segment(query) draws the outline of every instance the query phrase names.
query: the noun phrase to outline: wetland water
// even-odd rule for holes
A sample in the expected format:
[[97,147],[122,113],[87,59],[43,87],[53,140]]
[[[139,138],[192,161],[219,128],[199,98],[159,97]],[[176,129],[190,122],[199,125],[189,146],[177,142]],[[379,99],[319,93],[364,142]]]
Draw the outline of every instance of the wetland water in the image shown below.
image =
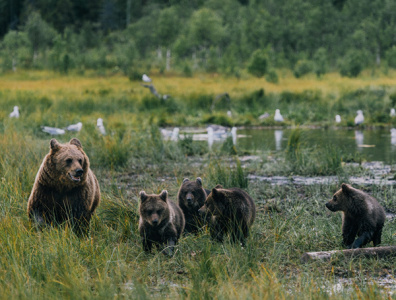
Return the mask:
[[[331,146],[340,148],[344,153],[354,155],[359,155],[364,159],[368,161],[381,161],[387,164],[392,164],[396,162],[396,136],[392,137],[390,129],[301,129],[301,141],[306,147],[321,148]],[[293,129],[238,129],[238,136],[246,135],[246,137],[240,137],[237,141],[238,148],[242,150],[263,150],[282,151],[287,147],[288,139]]]

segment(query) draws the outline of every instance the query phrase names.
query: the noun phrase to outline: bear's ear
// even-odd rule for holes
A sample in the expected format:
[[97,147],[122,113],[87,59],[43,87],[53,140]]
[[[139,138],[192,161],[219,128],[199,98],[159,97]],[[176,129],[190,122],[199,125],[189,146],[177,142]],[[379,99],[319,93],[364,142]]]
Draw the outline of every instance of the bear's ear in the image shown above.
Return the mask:
[[51,152],[55,152],[59,150],[61,146],[61,145],[57,140],[53,138],[52,140],[51,138],[50,145],[50,149],[53,151]]
[[74,145],[80,148],[82,148],[82,145],[80,141],[78,141],[80,140],[76,138],[73,138],[68,142],[72,145]]
[[143,202],[146,200],[147,200],[148,196],[147,195],[145,192],[146,191],[141,191],[140,190],[139,195],[142,203]]
[[351,193],[353,188],[348,184],[342,183],[341,187],[343,192],[343,193],[347,195]]
[[202,186],[202,179],[199,177],[196,178],[196,182],[201,188]]
[[215,186],[215,188],[220,189],[224,188],[223,187],[222,185],[218,184]]
[[219,192],[216,188],[218,187],[216,185],[216,187],[212,189],[211,193],[213,198],[215,198],[219,196]]
[[189,179],[188,178],[184,178],[182,184],[183,184],[189,181]]
[[165,202],[167,202],[167,198],[168,194],[167,190],[163,190],[160,194],[159,197]]

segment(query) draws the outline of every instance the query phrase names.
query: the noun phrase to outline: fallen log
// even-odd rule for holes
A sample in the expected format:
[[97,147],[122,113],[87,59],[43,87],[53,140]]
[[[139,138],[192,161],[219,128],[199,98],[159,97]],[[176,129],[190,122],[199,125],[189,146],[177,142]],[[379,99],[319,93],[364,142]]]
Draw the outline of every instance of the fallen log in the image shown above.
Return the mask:
[[302,255],[301,260],[303,263],[315,260],[329,260],[333,257],[338,256],[343,256],[348,258],[361,256],[364,257],[379,257],[392,256],[396,256],[396,246],[387,246],[383,247],[360,248],[356,249],[336,250],[331,251],[311,252],[307,252]]

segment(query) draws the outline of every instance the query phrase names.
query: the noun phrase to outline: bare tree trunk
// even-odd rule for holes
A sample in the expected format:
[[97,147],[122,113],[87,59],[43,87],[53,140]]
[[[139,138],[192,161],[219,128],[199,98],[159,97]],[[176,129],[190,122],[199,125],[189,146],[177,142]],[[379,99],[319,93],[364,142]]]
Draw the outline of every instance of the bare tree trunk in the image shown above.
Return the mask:
[[312,252],[307,252],[303,254],[301,258],[302,262],[307,262],[315,260],[329,260],[333,257],[338,256],[342,256],[348,258],[359,256],[368,257],[379,257],[392,256],[396,256],[396,246],[387,246],[383,247],[360,248],[356,249],[336,250],[332,251]]
[[12,59],[12,68],[13,72],[16,72],[17,68],[16,70],[16,60],[14,56]]
[[157,50],[157,57],[161,62],[162,58],[162,51],[161,47],[158,47]]
[[170,69],[171,54],[171,50],[168,48],[166,52],[166,71],[169,71]]
[[380,47],[378,46],[376,53],[376,62],[377,66],[379,66],[381,61],[380,52]]
[[127,0],[126,15],[126,26],[127,28],[130,23],[131,21],[131,12],[132,0]]

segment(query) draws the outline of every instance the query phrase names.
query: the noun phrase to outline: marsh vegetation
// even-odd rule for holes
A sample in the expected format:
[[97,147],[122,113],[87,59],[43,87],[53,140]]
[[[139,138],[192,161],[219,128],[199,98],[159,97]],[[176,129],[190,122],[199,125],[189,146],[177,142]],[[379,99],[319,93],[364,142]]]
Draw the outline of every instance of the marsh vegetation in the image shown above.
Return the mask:
[[[210,123],[226,125],[273,125],[273,117],[261,122],[257,117],[266,111],[273,114],[279,104],[286,120],[281,126],[327,124],[332,127],[334,115],[341,110],[348,116],[340,127],[350,126],[357,107],[367,110],[367,126],[378,124],[389,128],[394,122],[389,116],[392,88],[384,85],[347,91],[340,89],[329,91],[330,81],[320,81],[321,91],[299,90],[306,83],[303,79],[295,90],[276,91],[280,88],[258,80],[254,82],[227,80],[223,78],[156,78],[156,87],[172,95],[168,102],[158,102],[140,84],[119,76],[105,78],[62,76],[44,72],[31,72],[2,77],[0,83],[0,178],[0,293],[5,298],[51,299],[56,298],[121,298],[246,299],[289,298],[306,299],[385,298],[394,291],[381,283],[383,278],[393,283],[395,258],[374,259],[356,258],[349,260],[338,258],[329,262],[300,263],[303,252],[341,249],[341,215],[328,212],[324,205],[343,181],[348,183],[351,176],[369,178],[375,175],[360,165],[364,158],[320,145],[306,146],[298,130],[288,137],[286,151],[242,151],[228,142],[209,151],[206,145],[188,138],[177,142],[162,140],[159,128],[165,126],[205,126]],[[138,194],[141,189],[153,194],[167,188],[170,199],[174,200],[183,178],[193,178],[202,177],[204,187],[209,189],[218,184],[228,187],[241,187],[251,195],[257,206],[257,217],[246,246],[242,248],[226,241],[222,244],[212,243],[206,228],[197,235],[185,235],[180,241],[172,258],[156,252],[150,255],[144,253],[138,232]],[[84,124],[79,133],[70,133],[57,137],[63,143],[76,136],[82,143],[101,186],[102,201],[92,222],[89,237],[80,239],[66,226],[38,231],[29,224],[26,208],[28,198],[37,171],[44,156],[48,152],[50,136],[40,130],[41,125],[63,127],[80,121]],[[325,184],[307,185],[294,184],[278,185],[247,179],[252,174],[272,176],[289,174],[302,175],[331,175],[339,177],[338,181]],[[379,200],[388,213],[396,213],[394,186],[379,184],[360,186]],[[230,91],[233,118],[229,118],[220,104],[211,112],[212,100],[227,87]],[[387,218],[381,245],[393,245],[396,224],[393,218]],[[104,136],[95,129],[97,117],[102,117],[108,134]],[[9,119],[8,115],[14,105],[20,105],[20,119]],[[292,79],[284,77],[285,87],[290,86]],[[246,160],[245,155],[254,155],[258,160]],[[385,176],[392,177],[395,170],[390,168]]]

